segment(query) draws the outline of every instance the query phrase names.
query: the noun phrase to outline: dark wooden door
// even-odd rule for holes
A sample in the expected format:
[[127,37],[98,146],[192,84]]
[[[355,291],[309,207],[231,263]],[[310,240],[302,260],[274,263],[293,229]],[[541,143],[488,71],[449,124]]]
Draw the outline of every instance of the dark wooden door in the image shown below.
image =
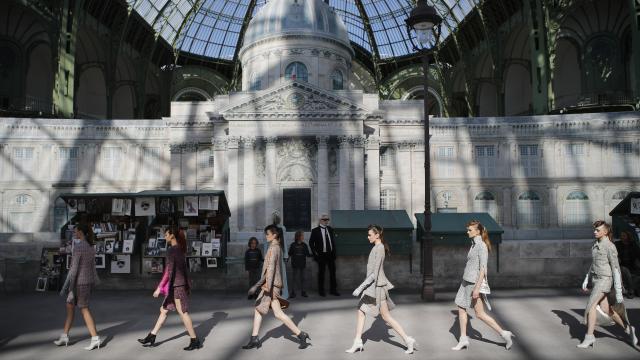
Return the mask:
[[293,189],[283,189],[283,223],[287,230],[287,231],[306,230],[310,230],[311,226],[311,189],[307,188],[297,188]]

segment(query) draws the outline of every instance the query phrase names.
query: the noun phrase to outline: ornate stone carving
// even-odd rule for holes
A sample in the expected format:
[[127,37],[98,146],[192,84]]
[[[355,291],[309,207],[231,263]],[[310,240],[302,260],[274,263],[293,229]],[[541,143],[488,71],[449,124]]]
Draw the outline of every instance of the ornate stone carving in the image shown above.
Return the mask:
[[352,141],[352,137],[350,136],[339,136],[337,139],[339,148],[343,148],[347,146]]
[[337,157],[337,151],[336,149],[333,145],[331,148],[330,146],[328,153],[329,173],[330,177],[334,178],[337,177],[338,164]]
[[292,48],[294,49],[289,49],[288,54],[291,55],[302,55],[304,54],[304,50],[299,48]]
[[256,177],[260,178],[264,178],[265,177],[266,169],[266,154],[264,150],[264,148],[258,149],[256,147],[255,158],[254,157],[255,165],[255,173]]
[[321,52],[317,49],[312,49],[311,51],[311,55],[316,56],[318,56],[320,53]]
[[192,143],[184,143],[183,146],[183,153],[193,153],[197,152],[198,147],[198,143],[190,142]]
[[277,143],[278,139],[279,138],[275,136],[265,137],[265,141],[267,145],[275,145]]
[[227,139],[228,139],[227,143],[227,147],[230,148],[238,148],[241,137],[237,136],[228,136]]
[[354,136],[353,138],[352,136],[353,143],[355,147],[363,147],[365,143],[366,139],[364,136]]
[[321,135],[320,136],[316,136],[316,139],[318,147],[327,147],[328,139],[329,141],[329,136]]
[[168,145],[170,146],[170,150],[171,154],[181,154],[182,152],[182,144],[174,144],[176,143]]
[[315,177],[315,158],[312,144],[301,140],[297,139],[281,143],[278,149],[278,158],[279,160],[277,178],[281,181],[313,181]]
[[257,140],[258,139],[254,136],[244,136],[242,137],[243,147],[248,149],[252,149],[256,146]]
[[226,147],[228,140],[227,138],[214,138],[212,139],[212,143],[214,146],[214,150],[224,150]]

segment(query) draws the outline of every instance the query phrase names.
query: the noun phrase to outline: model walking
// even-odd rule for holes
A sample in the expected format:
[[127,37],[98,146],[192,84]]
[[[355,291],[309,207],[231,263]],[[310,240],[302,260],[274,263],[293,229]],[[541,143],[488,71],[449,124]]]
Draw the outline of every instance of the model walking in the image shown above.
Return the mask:
[[[590,277],[593,285],[585,311],[585,320],[587,327],[587,332],[583,341],[576,346],[580,348],[587,348],[595,345],[594,331],[598,317],[598,305],[605,314],[609,314],[611,320],[621,326],[629,337],[630,344],[635,347],[637,343],[634,327],[629,324],[623,303],[621,274],[616,247],[610,240],[612,235],[610,225],[601,220],[593,222],[595,240],[592,249],[592,263],[583,283],[582,288],[584,292],[588,292],[588,282]],[[615,296],[612,296],[612,285]]]
[[460,350],[465,348],[469,349],[469,339],[467,335],[467,328],[468,318],[467,309],[473,308],[478,319],[481,320],[498,333],[505,341],[505,348],[508,350],[512,347],[514,334],[509,331],[504,330],[492,317],[485,312],[484,307],[485,305],[491,310],[487,297],[489,290],[487,279],[487,270],[488,254],[491,248],[488,232],[482,224],[477,220],[473,220],[466,224],[468,237],[472,239],[471,247],[468,253],[462,281],[455,299],[455,303],[458,307],[458,318],[460,329],[460,336],[458,344],[452,350]]
[[299,349],[305,349],[309,345],[306,341],[311,337],[305,332],[300,330],[286,314],[281,310],[288,307],[288,302],[280,297],[283,281],[280,263],[282,254],[281,241],[277,226],[271,224],[265,228],[265,233],[269,246],[264,260],[261,279],[249,290],[249,295],[255,294],[259,287],[261,290],[255,304],[253,328],[250,340],[247,345],[242,346],[243,349],[260,348],[261,344],[258,336],[263,316],[267,315],[269,308],[273,309],[275,317],[291,330],[296,335],[299,340]]
[[368,241],[374,245],[369,255],[367,265],[367,276],[363,283],[353,292],[353,296],[360,297],[357,313],[356,335],[352,347],[346,350],[347,353],[352,353],[364,350],[362,336],[366,317],[366,313],[373,316],[381,315],[383,320],[395,330],[403,339],[407,347],[405,353],[409,354],[413,353],[416,342],[415,339],[407,335],[401,325],[391,316],[390,311],[395,305],[389,296],[388,291],[394,287],[385,275],[384,268],[384,261],[386,253],[388,253],[388,246],[384,240],[382,227],[377,225],[369,225],[368,230]]
[[67,346],[69,342],[69,338],[68,334],[73,323],[76,305],[80,309],[87,328],[91,336],[91,341],[88,347],[83,348],[90,351],[101,346],[101,340],[97,333],[95,323],[89,308],[89,300],[92,289],[99,281],[95,265],[95,251],[93,245],[93,234],[90,228],[87,224],[81,224],[76,226],[74,235],[72,257],[72,263],[61,293],[62,296],[66,296],[66,305],[67,315],[65,320],[64,329],[58,340],[54,341],[55,345],[59,346],[63,345]]
[[160,309],[160,313],[156,323],[152,331],[145,338],[137,340],[144,346],[154,346],[156,337],[158,332],[166,320],[169,311],[177,311],[190,337],[190,342],[188,346],[182,349],[189,351],[203,347],[200,341],[197,337],[189,313],[189,303],[190,285],[187,268],[185,255],[186,249],[186,241],[183,232],[173,228],[167,228],[165,231],[165,238],[170,246],[167,251],[164,273],[162,278],[158,286],[154,292],[152,297],[158,297],[161,293],[165,298]]

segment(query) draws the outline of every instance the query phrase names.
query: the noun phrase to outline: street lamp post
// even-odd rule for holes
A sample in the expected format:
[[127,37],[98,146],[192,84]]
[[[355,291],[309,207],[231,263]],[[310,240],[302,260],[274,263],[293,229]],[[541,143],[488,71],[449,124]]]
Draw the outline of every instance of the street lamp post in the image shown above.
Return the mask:
[[[424,301],[433,301],[435,298],[433,275],[433,240],[431,232],[430,173],[429,117],[428,94],[428,76],[429,60],[433,50],[437,47],[440,35],[440,26],[442,19],[438,14],[434,7],[428,5],[426,0],[418,0],[416,7],[412,10],[408,19],[406,19],[407,32],[414,48],[422,57],[424,80],[424,134],[425,158],[424,162],[425,174],[425,196],[423,246],[423,279],[421,296]],[[417,43],[413,40],[415,36]]]

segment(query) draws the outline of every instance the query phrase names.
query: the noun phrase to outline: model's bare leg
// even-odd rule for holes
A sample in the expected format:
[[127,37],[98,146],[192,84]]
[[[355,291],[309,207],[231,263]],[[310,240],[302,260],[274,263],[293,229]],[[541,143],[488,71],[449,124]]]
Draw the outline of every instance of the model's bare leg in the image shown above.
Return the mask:
[[[599,299],[592,306],[589,310],[588,312],[587,323],[587,335],[593,335],[595,328],[597,313],[596,306],[604,300],[602,299],[606,299],[606,294],[601,294]],[[605,305],[606,305],[608,309],[608,301]]]
[[97,332],[94,320],[93,319],[90,311],[88,307],[81,308],[81,310],[86,326],[89,331],[89,332],[92,337],[96,337],[97,336]]
[[357,312],[356,337],[355,335],[356,340],[357,339],[361,339],[364,329],[366,314],[362,311],[358,309]]
[[275,317],[279,320],[293,332],[297,336],[302,332],[293,322],[282,310],[280,306],[280,302],[276,299],[271,300],[271,307],[273,310]]
[[461,337],[465,337],[467,336],[467,332],[468,316],[466,309],[462,308],[463,307],[458,307],[458,318],[460,330],[460,335]]
[[481,298],[473,300],[473,307],[476,314],[476,317],[484,322],[498,333],[498,334],[502,335],[503,330],[495,320],[489,315],[485,312],[484,307],[484,302]]
[[64,334],[68,334],[73,324],[75,310],[75,306],[73,304],[67,303],[66,304],[66,317],[64,327]]
[[188,313],[183,312],[181,308],[181,303],[180,299],[176,298],[174,300],[176,308],[177,311],[182,320],[185,327],[191,339],[196,338],[196,335],[193,326],[192,321]]
[[380,307],[380,313],[383,320],[390,326],[406,341],[408,337],[401,325],[392,317],[388,308],[387,301],[382,301]]
[[156,336],[160,329],[163,325],[167,317],[168,311],[161,306],[160,309],[160,313],[158,317],[157,321],[152,331],[150,333]]
[[254,310],[254,318],[253,325],[252,336],[258,336],[262,320],[262,315],[256,310]]

